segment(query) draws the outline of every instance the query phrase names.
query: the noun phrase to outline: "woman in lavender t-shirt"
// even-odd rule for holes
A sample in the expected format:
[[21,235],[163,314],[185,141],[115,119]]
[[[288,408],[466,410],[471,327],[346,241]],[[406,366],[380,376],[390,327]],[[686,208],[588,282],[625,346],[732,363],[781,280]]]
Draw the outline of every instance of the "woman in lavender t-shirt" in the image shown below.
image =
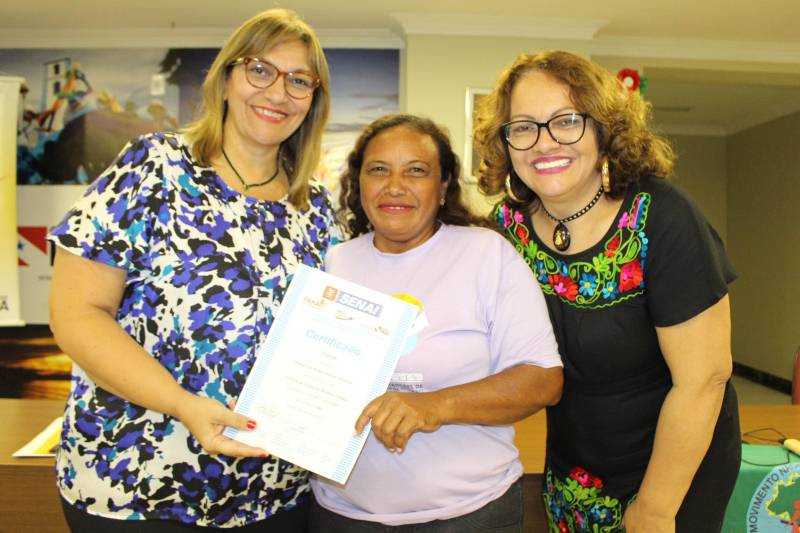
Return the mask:
[[525,263],[498,233],[476,226],[481,223],[464,207],[460,197],[459,164],[446,135],[433,121],[409,115],[388,115],[368,126],[352,151],[342,183],[342,214],[354,240],[332,248],[325,259],[327,271],[383,292],[402,296],[419,304],[429,325],[417,333],[413,346],[400,360],[388,392],[368,404],[356,424],[358,432],[371,420],[372,432],[348,482],[343,486],[318,477],[311,482],[316,499],[310,519],[312,532],[376,531],[413,529],[426,522],[425,532],[472,531],[518,532],[522,530],[521,466],[511,424],[559,400],[562,384],[562,365],[542,294]]

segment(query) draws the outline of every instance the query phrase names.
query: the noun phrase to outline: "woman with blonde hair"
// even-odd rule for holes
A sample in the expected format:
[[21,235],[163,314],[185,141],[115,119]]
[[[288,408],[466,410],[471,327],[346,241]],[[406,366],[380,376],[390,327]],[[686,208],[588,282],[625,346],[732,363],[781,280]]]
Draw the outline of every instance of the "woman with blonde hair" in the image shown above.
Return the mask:
[[506,193],[495,212],[496,222],[527,263],[545,295],[564,363],[564,389],[560,404],[548,408],[547,458],[543,495],[551,531],[654,533],[679,531],[689,533],[718,532],[738,473],[740,450],[736,395],[729,381],[732,369],[728,284],[736,277],[719,237],[687,195],[663,179],[672,172],[674,154],[667,141],[650,131],[647,123],[649,108],[637,93],[629,93],[613,75],[595,63],[564,51],[520,55],[502,74],[482,107],[474,136],[481,154],[480,185],[484,193]]
[[329,107],[329,78],[326,60],[312,29],[290,10],[267,10],[248,20],[234,32],[216,57],[203,84],[203,106],[200,118],[183,132],[145,135],[131,142],[49,235],[56,247],[51,293],[51,326],[58,343],[75,362],[57,463],[58,484],[67,521],[74,531],[170,531],[214,527],[251,531],[304,531],[308,493],[306,471],[222,435],[224,426],[253,430],[255,422],[228,409],[239,394],[297,265],[319,265],[332,237],[333,214],[326,190],[310,177],[319,160],[321,138]]

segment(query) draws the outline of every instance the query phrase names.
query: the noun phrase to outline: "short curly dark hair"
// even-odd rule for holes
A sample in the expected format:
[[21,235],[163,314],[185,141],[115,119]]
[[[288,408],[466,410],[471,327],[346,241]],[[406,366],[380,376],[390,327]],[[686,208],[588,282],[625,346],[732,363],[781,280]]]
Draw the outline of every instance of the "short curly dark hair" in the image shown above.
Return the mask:
[[460,184],[461,167],[458,157],[453,150],[447,132],[430,119],[410,114],[388,114],[377,119],[367,126],[357,140],[353,149],[348,156],[346,168],[340,179],[341,187],[337,214],[339,221],[353,238],[373,230],[361,203],[359,179],[365,151],[371,140],[381,132],[400,126],[411,128],[430,137],[437,148],[442,180],[447,182],[444,205],[440,207],[437,217],[440,221],[451,225],[468,226],[485,226],[486,222],[472,213],[463,202]]
[[[619,197],[644,174],[665,177],[672,173],[675,156],[669,141],[649,130],[650,105],[635,92],[630,93],[614,75],[596,63],[572,53],[561,51],[549,51],[536,54],[522,54],[500,75],[492,92],[481,100],[473,134],[475,146],[481,155],[481,163],[478,172],[480,190],[487,194],[493,195],[503,192],[506,176],[515,177],[508,150],[502,135],[501,125],[509,120],[511,93],[517,82],[528,73],[536,71],[545,73],[568,86],[573,104],[581,111],[590,115],[596,131],[601,159],[607,159],[612,180],[611,197]],[[511,179],[512,191],[525,205],[534,202],[537,196],[518,179]]]

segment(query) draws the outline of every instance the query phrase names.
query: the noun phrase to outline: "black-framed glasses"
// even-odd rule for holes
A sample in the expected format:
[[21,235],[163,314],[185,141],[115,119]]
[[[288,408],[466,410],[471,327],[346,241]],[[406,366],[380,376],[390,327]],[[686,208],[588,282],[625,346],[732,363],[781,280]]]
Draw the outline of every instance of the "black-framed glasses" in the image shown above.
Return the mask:
[[577,143],[583,136],[585,132],[587,119],[591,117],[586,113],[572,112],[554,116],[544,123],[526,119],[507,122],[500,127],[506,143],[512,148],[519,151],[527,150],[534,146],[539,140],[541,129],[545,128],[555,142],[565,145]]
[[282,75],[284,79],[284,86],[288,95],[296,99],[305,99],[312,95],[320,83],[319,79],[310,73],[302,71],[284,72],[268,61],[254,56],[250,56],[237,59],[228,64],[230,68],[243,63],[245,69],[246,79],[254,88],[265,89],[273,85]]

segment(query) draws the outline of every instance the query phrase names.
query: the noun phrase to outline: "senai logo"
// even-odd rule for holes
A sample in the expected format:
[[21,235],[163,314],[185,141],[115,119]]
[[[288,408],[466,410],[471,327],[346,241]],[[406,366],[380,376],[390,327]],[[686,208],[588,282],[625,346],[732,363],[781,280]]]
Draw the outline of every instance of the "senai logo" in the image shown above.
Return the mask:
[[382,310],[382,306],[333,287],[327,286],[323,292],[323,298],[334,301],[347,307],[357,310],[375,317],[379,317]]
[[749,504],[747,514],[747,533],[794,533],[800,531],[800,463],[790,463],[777,466],[770,471],[758,485]]

